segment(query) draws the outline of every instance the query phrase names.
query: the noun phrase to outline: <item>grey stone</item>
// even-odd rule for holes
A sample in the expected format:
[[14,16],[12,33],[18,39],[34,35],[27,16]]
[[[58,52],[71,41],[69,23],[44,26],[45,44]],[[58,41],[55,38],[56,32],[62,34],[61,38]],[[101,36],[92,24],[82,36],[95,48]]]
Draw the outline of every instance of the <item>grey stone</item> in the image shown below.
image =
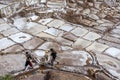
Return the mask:
[[98,9],[92,8],[91,7],[91,12],[92,14],[96,14],[100,11]]
[[90,14],[89,17],[95,20],[99,20],[99,17],[98,16],[94,14]]
[[82,25],[83,23],[84,25],[92,27],[94,25],[90,24],[93,22],[87,19],[83,19],[82,21]]
[[115,24],[111,23],[104,23],[99,26],[107,26],[111,27]]
[[64,7],[63,2],[59,1],[60,2],[56,2],[52,1],[53,2],[47,2],[47,7],[51,8],[55,8],[60,9],[63,7]]
[[100,7],[100,3],[96,3],[95,6],[95,8],[99,9]]
[[105,22],[102,20],[97,20],[97,23],[102,24]]
[[104,18],[107,16],[105,13],[99,13],[99,15],[98,16],[103,19]]
[[89,15],[90,13],[90,9],[86,9],[84,10],[83,10],[82,14],[85,15]]
[[39,20],[39,16],[35,15],[33,15],[28,18],[32,21],[36,21],[38,18]]
[[97,26],[100,25],[96,22],[91,22],[88,26],[94,27],[92,26]]

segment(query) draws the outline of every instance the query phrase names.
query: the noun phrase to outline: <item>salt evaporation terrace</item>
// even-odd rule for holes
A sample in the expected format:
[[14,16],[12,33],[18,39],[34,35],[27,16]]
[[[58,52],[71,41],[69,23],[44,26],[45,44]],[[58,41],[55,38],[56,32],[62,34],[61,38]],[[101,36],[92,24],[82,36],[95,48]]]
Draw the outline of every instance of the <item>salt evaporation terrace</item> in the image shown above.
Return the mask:
[[[41,0],[41,2],[38,0],[23,0],[11,3],[6,1],[0,1],[5,4],[0,4],[1,9],[0,10],[1,14],[0,23],[0,45],[1,43],[0,50],[0,74],[1,76],[14,73],[17,74],[20,70],[24,69],[25,59],[24,51],[30,51],[34,56],[41,57],[45,55],[45,51],[51,48],[53,48],[58,52],[58,56],[57,60],[60,64],[55,66],[59,69],[55,69],[36,69],[30,72],[17,76],[16,80],[49,80],[44,78],[49,76],[47,75],[48,70],[52,75],[50,80],[120,80],[120,8],[119,6],[114,9],[111,9],[107,7],[103,7],[105,10],[101,11],[97,8],[100,8],[100,2],[96,3],[96,8],[88,8],[84,9],[81,7],[75,9],[76,13],[78,12],[85,17],[80,20],[80,24],[77,24],[78,17],[69,16],[67,12],[69,13],[73,11],[64,7],[68,4],[61,0]],[[73,7],[73,3],[67,5],[69,5]],[[92,76],[94,73],[95,77]],[[82,0],[81,1],[82,4]]]

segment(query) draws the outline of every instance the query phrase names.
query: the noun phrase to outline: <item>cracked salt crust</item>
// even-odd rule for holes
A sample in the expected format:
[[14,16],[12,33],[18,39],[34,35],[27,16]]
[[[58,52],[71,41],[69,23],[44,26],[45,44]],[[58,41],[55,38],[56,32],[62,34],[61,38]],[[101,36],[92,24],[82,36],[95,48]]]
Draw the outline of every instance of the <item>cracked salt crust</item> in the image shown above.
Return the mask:
[[17,29],[15,28],[11,28],[2,32],[1,33],[5,36],[9,36],[16,33],[21,32]]
[[25,27],[27,23],[27,19],[25,18],[19,18],[14,20],[14,24],[17,28],[21,30],[25,28],[23,27]]
[[85,49],[88,51],[98,52],[102,52],[110,46],[105,45],[100,43],[95,42],[88,47]]
[[0,32],[8,29],[11,28],[10,25],[9,25],[6,23],[2,24],[0,24]]
[[11,46],[15,44],[14,42],[6,38],[2,38],[4,39],[0,39],[0,45],[1,43],[0,48],[0,50],[4,49]]
[[54,36],[58,36],[60,34],[60,30],[53,28],[51,28],[44,31],[45,32]]
[[63,25],[59,28],[65,31],[69,31],[73,29],[75,27],[69,24],[65,24]]
[[33,37],[31,35],[21,32],[10,36],[8,37],[10,38],[14,41],[18,43],[22,43],[31,39]]
[[109,48],[104,52],[107,54],[120,59],[120,49],[119,49],[112,47],[110,48]]
[[79,27],[75,28],[75,29],[71,31],[74,35],[79,36],[84,36],[87,32],[88,34],[88,30],[86,29],[80,28]]
[[89,32],[88,34],[83,37],[84,38],[91,41],[96,41],[94,40],[98,39],[102,37],[98,34],[93,32]]
[[111,69],[107,69],[111,74],[119,78],[120,80],[120,73],[118,73],[118,72]]
[[66,23],[60,20],[56,20],[58,19],[54,20],[51,22],[47,24],[47,26],[52,27],[58,28],[64,24]]

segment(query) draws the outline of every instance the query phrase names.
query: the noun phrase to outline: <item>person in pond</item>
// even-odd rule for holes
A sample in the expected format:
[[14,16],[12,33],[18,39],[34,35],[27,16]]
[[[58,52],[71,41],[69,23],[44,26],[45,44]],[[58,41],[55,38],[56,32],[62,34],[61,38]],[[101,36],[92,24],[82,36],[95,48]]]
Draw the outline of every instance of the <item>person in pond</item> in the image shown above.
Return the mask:
[[51,62],[52,67],[53,65],[55,60],[57,56],[57,55],[56,51],[52,48],[50,49],[51,53],[51,58],[52,56]]
[[33,68],[32,61],[31,63],[32,58],[30,54],[27,52],[25,53],[26,59],[25,66],[25,70],[29,69],[28,68],[28,64],[31,68]]

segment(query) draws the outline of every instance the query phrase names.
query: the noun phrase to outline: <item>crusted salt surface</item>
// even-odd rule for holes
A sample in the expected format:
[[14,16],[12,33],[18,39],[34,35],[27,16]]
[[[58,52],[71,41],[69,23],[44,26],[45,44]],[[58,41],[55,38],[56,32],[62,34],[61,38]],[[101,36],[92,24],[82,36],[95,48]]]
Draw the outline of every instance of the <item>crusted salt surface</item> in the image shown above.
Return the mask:
[[65,31],[69,31],[73,29],[74,27],[72,25],[68,24],[65,24],[59,28]]
[[83,37],[88,40],[95,41],[95,40],[100,38],[101,36],[98,34],[93,32],[89,32],[88,34]]
[[87,32],[88,34],[88,30],[86,29],[80,28],[79,27],[75,28],[75,29],[71,31],[74,35],[79,36],[84,36]]
[[117,58],[120,58],[119,55],[120,57],[120,49],[119,49],[112,47],[110,48],[109,48],[104,52],[107,54]]
[[59,30],[54,28],[51,28],[44,31],[45,32],[54,36],[58,36],[60,33],[60,31]]
[[120,79],[120,73],[119,73],[116,71],[111,69],[107,70],[113,75]]
[[37,50],[33,52],[36,54],[36,55],[41,57],[45,55],[45,51],[41,50]]
[[17,28],[21,30],[24,29],[25,26],[27,22],[27,19],[25,18],[19,18],[14,20],[14,24]]
[[10,25],[9,25],[5,23],[1,24],[0,25],[0,32],[8,29],[11,28]]
[[10,38],[14,41],[18,43],[22,43],[31,39],[33,37],[31,35],[21,32],[10,36],[8,37]]
[[2,49],[4,49],[11,46],[15,44],[14,42],[6,38],[2,38],[4,39],[0,39],[0,45],[1,43],[0,47],[0,51]]

